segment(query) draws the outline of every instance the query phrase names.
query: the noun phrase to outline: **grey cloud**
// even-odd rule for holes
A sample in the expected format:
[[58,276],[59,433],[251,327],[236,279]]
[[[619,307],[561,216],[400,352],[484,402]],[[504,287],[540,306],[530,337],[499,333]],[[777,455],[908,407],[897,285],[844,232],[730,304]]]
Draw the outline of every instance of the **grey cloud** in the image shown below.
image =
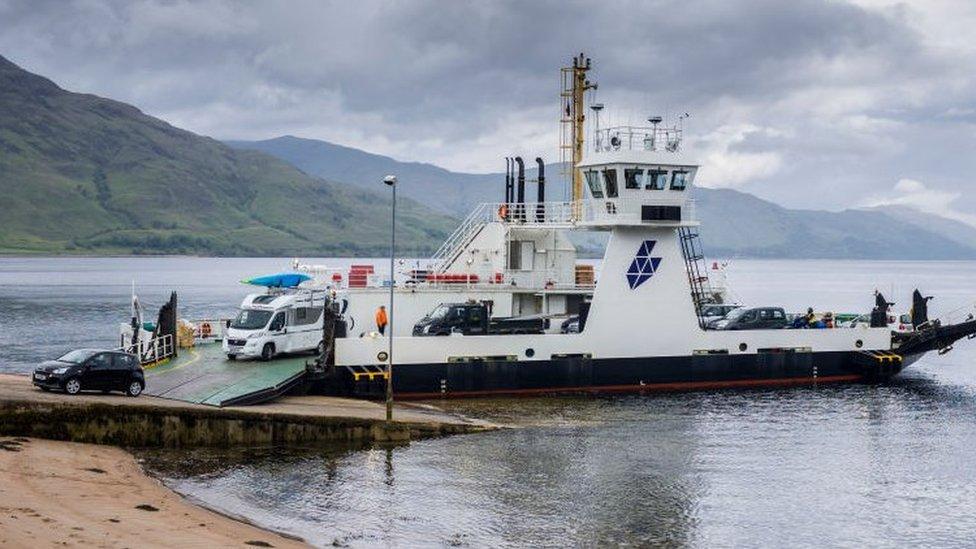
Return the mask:
[[[726,148],[730,153],[773,153],[782,158],[780,173],[751,180],[745,188],[792,205],[841,207],[850,201],[846,178],[856,177],[862,193],[878,192],[924,161],[933,162],[926,185],[966,185],[951,171],[969,160],[945,158],[972,147],[972,58],[928,48],[910,8],[870,9],[842,2],[805,0],[601,2],[560,1],[264,2],[202,1],[198,2],[81,0],[69,2],[0,1],[0,53],[71,88],[117,98],[190,129],[220,137],[262,138],[290,132],[457,167],[489,168],[517,137],[536,140],[525,146],[539,148],[554,143],[558,67],[582,49],[595,59],[602,101],[638,100],[640,109],[691,110],[690,128],[705,135],[727,125],[752,125],[774,131],[751,133]],[[937,137],[953,138],[938,151],[910,158],[905,152]],[[907,137],[900,134],[902,124],[919,124],[922,130]]]

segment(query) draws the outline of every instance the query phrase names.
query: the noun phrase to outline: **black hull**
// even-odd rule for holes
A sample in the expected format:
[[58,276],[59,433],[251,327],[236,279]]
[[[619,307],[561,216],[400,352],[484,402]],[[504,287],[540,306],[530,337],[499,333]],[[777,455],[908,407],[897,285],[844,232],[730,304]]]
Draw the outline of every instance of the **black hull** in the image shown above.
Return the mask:
[[[865,381],[883,381],[892,377],[930,351],[949,352],[953,343],[964,337],[976,338],[976,318],[952,325],[934,325],[906,335],[895,334],[895,351],[865,350],[829,352],[797,352],[790,350],[772,350],[755,354],[706,354],[687,356],[593,359],[583,355],[556,357],[545,361],[479,360],[445,363],[393,365],[393,393],[397,399],[413,399],[568,393],[596,393],[678,391]],[[322,375],[315,390],[327,393],[380,399],[385,393],[384,369],[380,366],[329,366]]]
[[[393,366],[394,396],[399,399],[446,398],[513,395],[532,395],[566,393],[606,393],[701,390],[741,387],[780,386],[877,380],[897,375],[914,358],[889,362],[881,372],[868,366],[858,352],[833,352],[811,353],[777,352],[745,355],[718,354],[686,356],[604,359],[569,357],[543,361],[478,361],[432,364],[406,364]],[[331,391],[361,397],[381,397],[385,390],[385,380],[378,376],[371,380],[353,381],[350,375],[336,379]]]

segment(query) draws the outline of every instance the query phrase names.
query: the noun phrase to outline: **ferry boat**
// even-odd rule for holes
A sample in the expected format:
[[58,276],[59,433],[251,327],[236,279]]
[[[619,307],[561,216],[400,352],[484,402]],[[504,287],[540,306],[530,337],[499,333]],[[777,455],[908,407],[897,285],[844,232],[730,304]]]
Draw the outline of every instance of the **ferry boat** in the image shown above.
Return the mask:
[[[396,288],[393,342],[377,337],[336,337],[334,327],[345,322],[334,307],[326,313],[326,352],[318,363],[325,391],[343,394],[379,396],[391,371],[393,392],[397,398],[463,397],[502,394],[644,391],[836,382],[889,378],[931,350],[948,351],[955,340],[976,335],[976,322],[972,315],[956,325],[926,322],[910,333],[894,333],[887,325],[887,306],[874,308],[881,321],[827,329],[713,330],[703,315],[704,305],[721,299],[711,287],[698,233],[694,199],[689,198],[700,165],[684,153],[681,126],[661,127],[662,118],[651,117],[647,127],[594,127],[586,140],[584,92],[596,86],[586,78],[592,62],[581,54],[563,72],[564,146],[571,160],[572,198],[564,202],[545,201],[541,189],[538,202],[525,202],[521,171],[515,176],[517,188],[513,194],[511,172],[506,178],[506,201],[480,205],[445,244],[420,285]],[[414,296],[437,291],[429,283],[454,280],[471,287],[464,299],[494,302],[496,316],[545,312],[525,303],[566,303],[562,312],[580,311],[579,333],[455,335],[444,337],[416,337],[409,335],[417,316],[430,310],[434,301],[460,301],[457,290],[422,299]],[[568,268],[542,285],[509,278],[517,261],[544,262],[547,267],[575,263],[565,232],[581,230],[610,232],[599,279],[592,287],[581,287]],[[356,311],[357,301],[368,303],[365,312],[385,302],[388,290],[376,290],[374,300],[361,299],[364,292],[349,294],[350,310]],[[511,296],[511,302],[492,299],[500,295]],[[561,255],[573,261],[553,261]]]
[[[428,263],[381,277],[369,264],[354,265],[347,271],[295,262],[296,274],[279,275],[296,283],[269,285],[267,302],[286,303],[286,296],[316,291],[325,296],[320,313],[306,310],[305,325],[311,317],[321,332],[314,356],[285,356],[264,362],[226,360],[244,341],[205,346],[183,353],[177,344],[176,295],[164,308],[151,336],[140,337],[141,314],[121,329],[122,346],[139,352],[144,362],[166,363],[148,373],[146,393],[220,406],[261,402],[295,390],[373,398],[383,396],[389,379],[396,399],[532,394],[633,392],[883,380],[895,375],[929,351],[948,352],[959,338],[976,338],[976,320],[972,314],[954,323],[927,319],[925,298],[916,290],[911,329],[891,329],[888,302],[877,293],[873,313],[823,329],[806,329],[807,321],[788,324],[786,312],[773,306],[754,309],[756,316],[769,315],[768,322],[720,321],[713,316],[730,294],[718,263],[706,267],[691,192],[700,166],[683,150],[681,126],[663,126],[661,117],[649,117],[647,126],[600,127],[586,124],[586,91],[596,86],[586,78],[592,62],[581,54],[563,69],[561,146],[571,191],[568,201],[545,200],[545,164],[538,158],[538,178],[527,180],[522,158],[508,159],[503,201],[478,205]],[[481,330],[461,330],[438,337],[413,327],[433,310],[469,310],[479,316]],[[610,233],[598,277],[591,264],[580,264],[569,234],[575,230]],[[283,322],[255,327],[263,347],[304,321],[282,305]],[[190,341],[229,339],[226,321],[204,320],[190,325]],[[490,322],[484,315],[495,317],[545,316],[549,330],[518,334],[517,323]],[[392,339],[377,334],[372,319],[377,307],[388,304],[393,285]],[[526,186],[536,184],[537,201],[526,201]],[[264,298],[257,294],[244,301],[246,306]],[[270,358],[283,349],[274,348],[262,358]],[[558,330],[563,324],[577,326],[576,330]],[[602,104],[590,108],[597,115]]]

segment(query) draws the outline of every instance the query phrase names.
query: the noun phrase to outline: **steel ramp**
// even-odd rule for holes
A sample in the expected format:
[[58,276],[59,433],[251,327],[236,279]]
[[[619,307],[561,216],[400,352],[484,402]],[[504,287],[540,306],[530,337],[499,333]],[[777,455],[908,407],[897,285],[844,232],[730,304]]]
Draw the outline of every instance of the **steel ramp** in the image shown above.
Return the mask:
[[265,402],[281,396],[305,381],[307,356],[292,356],[269,361],[245,360],[230,361],[226,358],[219,344],[205,344],[189,349],[181,349],[177,357],[164,364],[146,370],[146,394],[158,397],[214,406],[244,405]]

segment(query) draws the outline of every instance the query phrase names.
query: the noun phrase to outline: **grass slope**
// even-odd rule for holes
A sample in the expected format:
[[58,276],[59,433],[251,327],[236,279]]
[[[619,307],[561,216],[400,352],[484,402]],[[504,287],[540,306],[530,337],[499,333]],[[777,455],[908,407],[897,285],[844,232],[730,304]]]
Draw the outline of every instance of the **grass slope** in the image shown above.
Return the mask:
[[[193,253],[227,255],[339,255],[380,254],[387,249],[389,229],[389,196],[315,178],[276,158],[256,151],[235,150],[217,141],[178,129],[129,105],[99,97],[65,91],[51,81],[27,72],[0,56],[0,219],[0,252],[48,252],[77,251],[124,253]],[[429,253],[457,222],[410,200],[399,202],[398,225],[403,254]]]

